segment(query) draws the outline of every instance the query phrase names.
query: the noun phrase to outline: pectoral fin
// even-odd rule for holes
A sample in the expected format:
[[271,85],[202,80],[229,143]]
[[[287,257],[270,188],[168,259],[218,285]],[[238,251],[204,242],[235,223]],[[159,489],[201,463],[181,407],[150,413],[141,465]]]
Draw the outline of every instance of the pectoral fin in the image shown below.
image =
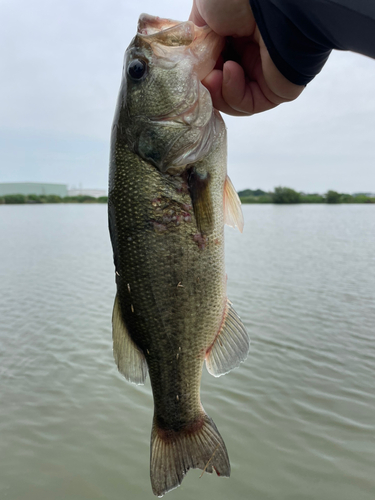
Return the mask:
[[216,377],[226,374],[245,360],[248,354],[250,343],[249,337],[241,320],[232,306],[231,302],[228,299],[224,319],[221,329],[206,356],[206,367],[209,373]]
[[141,385],[144,384],[147,374],[147,363],[144,354],[136,345],[131,338],[122,318],[118,297],[116,294],[114,305],[112,318],[113,334],[113,350],[114,358],[119,370],[127,380],[135,384]]
[[234,228],[238,227],[239,231],[242,233],[244,225],[244,221],[241,206],[241,202],[235,189],[228,175],[226,178],[224,189],[224,220],[226,224]]
[[188,184],[198,230],[202,234],[206,235],[213,229],[214,216],[213,212],[212,199],[210,191],[210,174],[206,172],[205,177],[193,168],[188,172]]

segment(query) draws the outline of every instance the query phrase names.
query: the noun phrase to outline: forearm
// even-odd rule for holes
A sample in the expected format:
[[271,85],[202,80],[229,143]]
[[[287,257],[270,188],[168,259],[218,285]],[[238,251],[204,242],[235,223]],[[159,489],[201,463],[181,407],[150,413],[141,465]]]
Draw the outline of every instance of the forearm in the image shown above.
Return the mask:
[[298,85],[306,85],[318,74],[324,65],[332,49],[349,50],[375,58],[375,1],[365,0],[249,0],[258,27],[272,60],[280,72],[290,81]]

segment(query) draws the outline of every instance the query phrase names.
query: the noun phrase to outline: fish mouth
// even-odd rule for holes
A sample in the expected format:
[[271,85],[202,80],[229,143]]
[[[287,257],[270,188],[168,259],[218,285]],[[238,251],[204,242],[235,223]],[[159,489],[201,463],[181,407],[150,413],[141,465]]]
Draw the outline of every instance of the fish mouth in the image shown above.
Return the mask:
[[208,26],[199,27],[190,21],[182,22],[144,14],[139,17],[137,35],[144,43],[149,44],[155,56],[160,59],[168,60],[171,62],[177,58],[186,57],[190,57],[193,63],[193,67],[200,82],[213,70],[218,59],[225,45],[225,39],[211,30]]
[[138,22],[138,26],[137,30],[138,34],[143,35],[152,35],[161,31],[164,31],[173,27],[181,23],[181,22],[150,15],[145,13],[140,15]]

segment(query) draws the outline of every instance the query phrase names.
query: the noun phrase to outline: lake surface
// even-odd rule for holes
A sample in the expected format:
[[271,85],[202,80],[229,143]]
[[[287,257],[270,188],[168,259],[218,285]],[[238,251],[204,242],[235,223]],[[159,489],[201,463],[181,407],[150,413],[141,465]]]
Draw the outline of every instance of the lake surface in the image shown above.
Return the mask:
[[[205,498],[209,499],[296,500],[375,500],[375,207],[366,205],[302,205],[298,206],[244,205],[245,234],[228,229],[226,243],[228,295],[246,325],[252,340],[250,355],[240,368],[216,380],[204,370],[201,401],[226,441],[232,467],[230,480],[191,470],[179,488],[167,494],[168,499]],[[132,500],[153,498],[149,477],[149,445],[153,408],[150,384],[139,387],[127,383],[118,373],[112,357],[111,317],[115,288],[111,249],[107,229],[106,205],[56,205],[0,206],[0,498],[10,500]]]

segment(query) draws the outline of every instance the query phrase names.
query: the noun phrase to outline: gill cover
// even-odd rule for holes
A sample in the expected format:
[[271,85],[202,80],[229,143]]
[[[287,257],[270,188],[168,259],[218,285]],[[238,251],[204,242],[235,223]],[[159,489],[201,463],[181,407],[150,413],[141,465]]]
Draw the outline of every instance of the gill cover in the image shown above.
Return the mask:
[[197,161],[207,154],[220,129],[220,124],[213,109],[210,95],[206,88],[201,84],[201,80],[212,70],[223,47],[223,39],[207,27],[199,28],[191,22],[178,22],[142,14],[139,20],[137,34],[126,51],[124,65],[123,76],[117,111],[119,125],[131,150],[164,172],[171,167],[180,167]]

